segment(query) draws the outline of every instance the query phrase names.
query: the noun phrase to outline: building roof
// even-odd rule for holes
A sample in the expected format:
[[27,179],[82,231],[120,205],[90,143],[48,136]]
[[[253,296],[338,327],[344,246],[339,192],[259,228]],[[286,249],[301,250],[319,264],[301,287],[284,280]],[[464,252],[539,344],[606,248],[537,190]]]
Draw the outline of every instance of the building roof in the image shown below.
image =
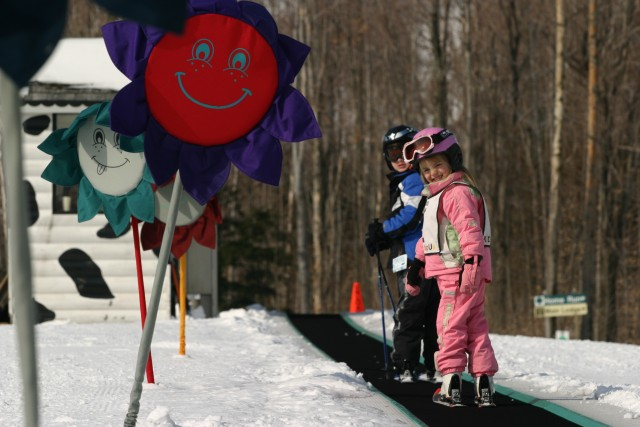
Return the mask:
[[129,83],[129,79],[122,74],[111,61],[102,38],[66,38],[60,40],[53,52],[47,61],[31,80],[28,87],[22,93],[24,102],[30,104],[87,104],[111,100],[117,91]]

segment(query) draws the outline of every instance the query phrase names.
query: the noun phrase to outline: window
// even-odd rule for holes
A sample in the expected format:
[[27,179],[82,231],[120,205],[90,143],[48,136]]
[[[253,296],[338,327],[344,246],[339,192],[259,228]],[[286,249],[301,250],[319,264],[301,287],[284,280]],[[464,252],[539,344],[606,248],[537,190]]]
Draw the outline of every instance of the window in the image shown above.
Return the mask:
[[[52,208],[54,214],[77,214],[78,186],[68,187],[53,184],[53,199]],[[77,116],[77,114],[53,114],[53,130],[61,129],[70,127]]]

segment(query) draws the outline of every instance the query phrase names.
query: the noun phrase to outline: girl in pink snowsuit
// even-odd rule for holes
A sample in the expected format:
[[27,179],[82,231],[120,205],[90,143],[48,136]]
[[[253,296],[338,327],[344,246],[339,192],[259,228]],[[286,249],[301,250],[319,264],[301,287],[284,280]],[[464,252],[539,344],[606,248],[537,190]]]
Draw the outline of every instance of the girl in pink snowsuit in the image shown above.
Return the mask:
[[439,350],[436,356],[436,366],[443,376],[443,384],[434,396],[434,401],[450,406],[461,405],[461,373],[467,368],[475,382],[476,402],[479,406],[493,406],[493,378],[498,366],[490,340],[488,324],[484,314],[484,288],[492,280],[490,247],[491,239],[490,224],[485,202],[470,175],[462,165],[462,153],[455,137],[450,131],[440,128],[427,128],[417,133],[412,141],[404,145],[403,155],[419,172],[425,184],[423,195],[428,197],[424,211],[423,234],[416,246],[416,256],[407,276],[406,290],[411,294],[421,291],[417,285],[421,277],[436,277],[441,296],[437,319],[437,326]]

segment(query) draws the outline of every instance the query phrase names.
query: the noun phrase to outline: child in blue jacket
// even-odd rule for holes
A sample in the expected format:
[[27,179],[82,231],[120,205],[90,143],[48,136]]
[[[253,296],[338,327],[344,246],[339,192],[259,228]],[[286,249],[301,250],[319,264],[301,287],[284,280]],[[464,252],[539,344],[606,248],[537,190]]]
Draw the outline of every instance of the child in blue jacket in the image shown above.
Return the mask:
[[433,356],[437,349],[437,336],[435,325],[439,295],[432,280],[425,280],[423,284],[424,291],[413,298],[405,292],[405,279],[410,263],[414,259],[416,243],[422,234],[422,208],[424,204],[422,194],[423,184],[419,175],[403,158],[402,151],[404,144],[412,140],[417,131],[412,126],[400,125],[388,129],[383,138],[383,152],[386,163],[391,171],[388,175],[391,212],[383,222],[376,221],[370,222],[365,243],[371,256],[383,250],[390,249],[391,270],[396,274],[399,301],[394,318],[393,340],[394,349],[391,355],[395,378],[403,382],[417,382],[423,372],[419,365],[421,350],[425,361],[427,379],[432,380],[436,371]]

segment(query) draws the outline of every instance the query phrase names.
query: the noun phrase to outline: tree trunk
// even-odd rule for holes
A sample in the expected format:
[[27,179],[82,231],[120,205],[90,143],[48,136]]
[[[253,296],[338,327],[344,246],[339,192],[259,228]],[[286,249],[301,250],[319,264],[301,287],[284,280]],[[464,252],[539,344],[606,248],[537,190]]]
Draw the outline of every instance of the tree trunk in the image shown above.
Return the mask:
[[597,223],[595,199],[597,195],[593,177],[595,172],[596,152],[595,136],[596,128],[596,29],[596,0],[589,0],[588,11],[588,94],[587,105],[588,109],[587,116],[587,148],[585,169],[586,173],[584,192],[585,196],[584,211],[584,249],[582,272],[582,290],[587,296],[589,312],[582,320],[581,339],[592,339],[594,335],[594,320],[593,311],[595,302],[596,260],[595,239]]
[[310,288],[311,284],[309,278],[308,257],[306,249],[308,244],[307,233],[307,211],[303,188],[303,178],[302,169],[304,145],[300,144],[294,144],[292,151],[292,168],[294,184],[293,192],[295,200],[296,230],[296,250],[295,255],[297,270],[296,279],[297,301],[297,311],[300,313],[308,313],[310,308]]
[[[556,262],[558,251],[557,245],[558,237],[557,223],[558,223],[559,184],[560,172],[561,140],[564,108],[563,101],[564,38],[565,27],[564,12],[564,0],[556,0],[556,41],[555,64],[555,89],[554,112],[554,133],[551,146],[549,200],[549,210],[547,218],[547,225],[545,245],[545,281],[547,294],[554,294],[556,290]],[[551,337],[554,322],[548,317],[545,321],[545,337]]]
[[466,25],[465,30],[465,46],[464,50],[465,54],[465,86],[466,136],[461,143],[463,152],[466,154],[464,162],[467,168],[474,171],[474,158],[473,153],[470,149],[474,125],[473,91],[474,85],[472,55],[472,13],[471,0],[465,0],[464,5],[464,21]]
[[447,127],[448,119],[448,91],[447,82],[448,60],[447,55],[448,27],[450,4],[450,0],[444,0],[444,12],[441,19],[441,4],[440,0],[435,0],[432,10],[431,17],[431,45],[432,51],[435,61],[435,99],[436,121],[435,125],[439,127]]

